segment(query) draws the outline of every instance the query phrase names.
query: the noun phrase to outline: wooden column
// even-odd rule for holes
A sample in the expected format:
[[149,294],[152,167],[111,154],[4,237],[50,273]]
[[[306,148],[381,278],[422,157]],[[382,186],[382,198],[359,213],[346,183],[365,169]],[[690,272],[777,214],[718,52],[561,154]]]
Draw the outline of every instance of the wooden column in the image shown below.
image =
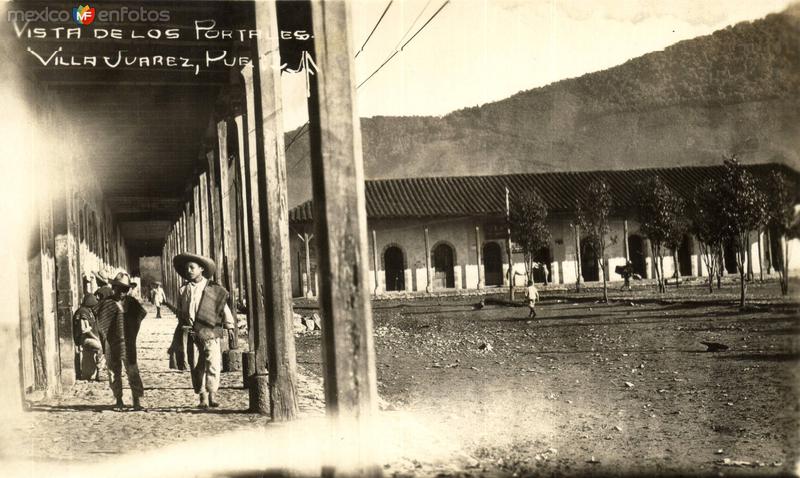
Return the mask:
[[267,331],[266,320],[264,252],[262,241],[262,221],[259,179],[259,150],[261,145],[257,142],[258,132],[257,126],[262,122],[255,103],[256,81],[252,64],[248,64],[241,71],[244,80],[246,103],[245,131],[247,131],[246,152],[244,156],[246,193],[246,216],[251,223],[248,230],[250,247],[249,257],[251,274],[250,285],[252,292],[252,300],[248,306],[249,318],[249,351],[244,364],[245,379],[249,392],[250,410],[261,414],[270,414],[269,389],[267,375]]
[[208,205],[211,233],[210,232],[211,248],[211,256],[217,264],[217,279],[220,283],[225,284],[225,280],[223,240],[223,228],[221,218],[221,210],[219,173],[220,167],[219,156],[213,148],[206,155],[208,167]]
[[373,258],[374,294],[378,295],[380,292],[379,269],[378,264],[379,266],[376,231],[373,228],[372,232]]
[[70,234],[68,212],[70,208],[70,187],[66,183],[67,179],[64,174],[60,174],[58,179],[51,184],[53,191],[53,227],[55,251],[55,284],[57,340],[58,359],[59,363],[58,371],[61,387],[66,388],[71,387],[76,382],[75,351],[72,322],[73,307],[77,309],[72,292],[78,290],[79,286],[75,281],[75,250],[74,237]]
[[340,426],[336,431],[344,438],[344,451],[353,459],[352,470],[337,470],[341,473],[380,475],[380,469],[372,464],[371,420],[377,410],[377,394],[371,306],[366,280],[368,272],[368,245],[361,135],[356,100],[349,2],[324,2],[315,0],[311,3],[316,57],[319,73],[311,78],[311,96],[309,102],[311,160],[318,267],[322,278],[319,301],[324,320],[322,333],[324,382],[327,414],[336,418]]
[[193,187],[192,214],[194,230],[193,236],[195,241],[193,251],[197,254],[202,254],[203,252],[202,216],[201,199],[199,176],[198,176]]
[[252,319],[253,289],[251,279],[251,272],[250,255],[251,257],[250,239],[251,217],[248,213],[248,177],[245,167],[248,157],[246,139],[245,120],[242,114],[237,114],[234,118],[237,133],[238,153],[236,160],[237,164],[239,191],[240,225],[241,248],[240,261],[243,273],[243,278],[241,286],[245,289],[245,295],[248,313],[248,325],[252,323]]
[[195,246],[194,229],[195,231],[192,201],[191,199],[185,203],[184,208],[184,215],[186,219],[187,248],[187,252],[195,253]]
[[204,171],[200,176],[199,192],[200,200],[200,218],[201,240],[201,255],[208,257],[212,257],[211,222],[209,205],[208,182],[208,174]]
[[429,234],[427,226],[424,230],[425,259],[426,271],[427,283],[426,288],[426,292],[430,294],[432,291],[432,276],[430,255],[431,255],[429,240]]
[[268,360],[271,413],[273,420],[290,420],[295,418],[298,412],[296,400],[297,384],[291,289],[291,272],[286,170],[283,130],[282,99],[276,2],[255,2],[256,27],[261,33],[257,41],[259,92],[255,99],[260,103],[260,121],[258,132],[263,144],[263,156],[259,162],[264,175],[259,175],[262,203],[262,244],[266,279]]
[[308,234],[308,232],[304,232],[303,235],[304,244],[305,260],[306,286],[305,294],[306,298],[312,298],[314,295],[312,288],[311,264],[310,263],[310,241],[313,236]]
[[[218,211],[218,221],[221,225],[221,230],[217,237],[221,237],[218,262],[223,271],[222,282],[229,293],[229,306],[234,316],[235,330],[238,330],[236,311],[236,292],[234,288],[235,283],[230,257],[233,251],[231,227],[230,193],[228,173],[227,121],[223,120],[217,123],[218,152],[216,164],[218,168],[219,178],[219,196],[216,200]],[[234,333],[233,348],[238,348],[238,335]]]
[[484,273],[481,254],[482,252],[481,248],[480,231],[480,227],[476,225],[475,230],[476,258],[477,270],[478,277],[477,288],[480,289],[484,288]]

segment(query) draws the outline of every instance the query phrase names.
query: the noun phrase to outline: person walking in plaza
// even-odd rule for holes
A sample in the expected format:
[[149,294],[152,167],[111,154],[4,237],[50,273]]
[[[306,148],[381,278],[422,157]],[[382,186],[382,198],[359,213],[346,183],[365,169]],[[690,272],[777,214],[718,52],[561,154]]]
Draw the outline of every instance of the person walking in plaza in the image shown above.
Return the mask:
[[[76,311],[73,316],[73,334],[74,342],[81,357],[81,378],[88,380],[90,379],[99,380],[100,371],[103,354],[96,318],[93,309],[98,303],[96,298],[93,294],[89,293],[84,295],[81,305]],[[91,357],[91,362],[87,359]]]
[[115,407],[119,409],[124,407],[123,397],[122,370],[124,366],[130,386],[135,410],[142,410],[141,399],[145,393],[137,362],[136,341],[141,323],[146,315],[146,311],[136,299],[129,294],[131,290],[136,284],[131,282],[129,274],[120,271],[109,283],[113,294],[99,302],[97,316],[98,329],[103,340],[106,353],[106,361],[110,385],[116,401]]
[[533,319],[536,317],[535,304],[539,300],[539,296],[538,291],[533,281],[529,279],[527,283],[527,286],[525,294],[528,300],[529,314],[528,319]]
[[150,298],[152,303],[156,308],[156,318],[158,319],[162,318],[161,313],[161,305],[166,301],[166,297],[163,289],[160,282],[154,282],[153,287],[150,292]]
[[173,257],[173,264],[176,270],[187,282],[180,289],[177,311],[180,324],[191,326],[191,335],[195,350],[193,367],[191,376],[194,390],[199,396],[199,408],[218,407],[219,403],[215,399],[219,386],[222,363],[220,340],[225,336],[230,341],[234,327],[234,318],[227,303],[229,294],[226,289],[212,280],[216,269],[215,261],[203,256],[185,253]]

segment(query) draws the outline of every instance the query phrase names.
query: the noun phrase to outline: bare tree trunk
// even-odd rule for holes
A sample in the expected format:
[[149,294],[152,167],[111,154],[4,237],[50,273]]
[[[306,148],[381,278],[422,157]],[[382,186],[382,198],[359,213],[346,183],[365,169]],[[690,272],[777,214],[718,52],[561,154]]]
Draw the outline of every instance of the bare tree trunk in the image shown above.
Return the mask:
[[782,234],[780,239],[782,254],[782,265],[780,273],[781,291],[782,295],[788,295],[789,277],[789,273],[788,269],[789,265],[789,255],[788,242],[786,239],[786,234]]
[[666,291],[666,280],[664,271],[663,260],[663,256],[660,250],[659,253],[659,263],[661,279],[661,288],[660,292],[665,293]]
[[676,247],[673,251],[674,272],[674,276],[676,280],[676,288],[678,288],[680,284],[680,267],[678,254],[678,250]]

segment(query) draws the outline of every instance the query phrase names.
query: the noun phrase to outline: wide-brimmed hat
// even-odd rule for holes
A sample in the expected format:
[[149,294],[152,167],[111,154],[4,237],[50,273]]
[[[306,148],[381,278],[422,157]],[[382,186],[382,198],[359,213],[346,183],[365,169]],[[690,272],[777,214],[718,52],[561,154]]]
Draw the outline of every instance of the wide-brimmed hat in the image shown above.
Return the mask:
[[98,301],[94,294],[85,294],[82,300],[81,305],[87,307],[93,307],[97,305]]
[[157,281],[154,281],[152,284],[152,285],[157,287],[162,285],[161,282]]
[[99,270],[93,274],[98,285],[99,286],[103,286],[108,285],[110,279],[109,278],[106,274],[105,272]]
[[119,272],[114,278],[109,280],[109,284],[113,287],[114,286],[120,287],[129,290],[134,288],[138,285],[134,282],[132,282],[129,274],[125,272]]
[[216,264],[212,259],[199,255],[188,253],[183,253],[176,255],[173,259],[173,265],[180,276],[188,280],[186,267],[189,262],[193,262],[199,265],[203,268],[203,276],[209,279],[214,276],[216,269]]

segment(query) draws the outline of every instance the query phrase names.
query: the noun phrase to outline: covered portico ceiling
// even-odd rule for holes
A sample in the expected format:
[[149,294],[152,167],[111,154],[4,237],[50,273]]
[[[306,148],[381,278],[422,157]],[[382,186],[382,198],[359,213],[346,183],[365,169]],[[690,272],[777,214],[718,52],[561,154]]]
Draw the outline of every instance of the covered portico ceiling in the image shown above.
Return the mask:
[[[16,22],[19,48],[32,50],[25,58],[25,66],[46,89],[56,95],[60,103],[91,137],[87,160],[114,215],[131,253],[135,255],[158,255],[171,223],[178,217],[194,177],[206,160],[204,152],[212,150],[214,140],[207,135],[220,93],[242,66],[218,61],[206,63],[206,56],[217,57],[226,51],[226,58],[252,58],[250,31],[255,31],[254,2],[179,1],[165,2],[94,3],[95,19],[90,25],[81,25],[74,21],[42,21]],[[50,1],[14,1],[10,10],[27,11],[71,11],[78,4]],[[159,21],[137,21],[129,16],[100,16],[122,11],[159,12]],[[198,34],[198,21],[203,29],[211,26],[219,33],[204,30]],[[297,16],[288,15],[288,23],[297,22]]]

